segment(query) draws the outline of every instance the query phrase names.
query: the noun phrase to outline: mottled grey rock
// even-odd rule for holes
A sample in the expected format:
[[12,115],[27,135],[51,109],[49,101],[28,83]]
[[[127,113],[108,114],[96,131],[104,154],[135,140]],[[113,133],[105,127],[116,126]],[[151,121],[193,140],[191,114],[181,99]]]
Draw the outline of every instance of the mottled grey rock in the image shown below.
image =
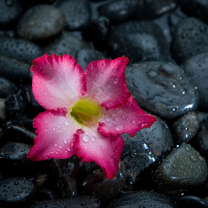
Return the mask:
[[17,33],[18,33],[20,37],[30,40],[35,41],[42,40],[53,36],[58,34],[64,28],[66,23],[64,15],[59,9],[49,5],[46,5],[42,4],[44,5],[39,5],[32,7],[28,10],[24,14],[19,21],[17,29]]
[[179,148],[175,148],[167,157],[156,170],[154,174],[152,179],[155,183],[157,189],[164,193],[178,193],[186,191],[192,188],[200,185],[204,183],[207,177],[207,165],[204,158],[200,156],[199,152],[196,151],[191,145],[187,144],[182,144]]

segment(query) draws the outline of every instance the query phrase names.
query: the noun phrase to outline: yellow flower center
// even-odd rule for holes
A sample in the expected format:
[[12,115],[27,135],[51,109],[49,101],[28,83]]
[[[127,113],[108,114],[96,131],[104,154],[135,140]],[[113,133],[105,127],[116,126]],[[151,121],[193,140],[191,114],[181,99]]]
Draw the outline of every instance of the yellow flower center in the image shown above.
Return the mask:
[[97,124],[99,119],[102,115],[103,114],[103,110],[101,106],[96,102],[90,99],[86,98],[82,98],[75,104],[73,106],[70,112],[69,112],[73,119],[80,124],[86,126],[92,126]]

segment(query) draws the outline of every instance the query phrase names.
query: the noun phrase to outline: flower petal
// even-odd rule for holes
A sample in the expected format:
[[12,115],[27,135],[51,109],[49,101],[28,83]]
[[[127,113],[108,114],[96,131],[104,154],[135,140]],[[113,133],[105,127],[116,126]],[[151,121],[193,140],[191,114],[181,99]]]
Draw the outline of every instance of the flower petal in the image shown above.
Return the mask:
[[130,95],[130,94],[127,90],[124,73],[125,69],[126,66],[128,62],[128,58],[122,57],[119,58],[111,60],[103,59],[105,60],[95,61],[92,62],[86,67],[85,74],[87,90],[87,95],[92,98],[95,98],[100,102],[101,106],[104,106],[108,108],[114,108],[119,106],[127,101],[127,99]]
[[109,109],[105,111],[104,116],[99,120],[98,131],[102,133],[105,136],[114,135],[120,135],[123,133],[128,133],[132,135],[130,136],[135,136],[136,132],[144,128],[150,127],[156,120],[156,117],[145,113],[143,110],[141,110],[135,100],[130,96],[127,103],[115,109]]
[[50,158],[54,158],[61,159],[68,158],[75,154],[75,150],[73,148],[74,137],[74,133],[76,133],[77,129],[74,122],[67,116],[65,112],[56,111],[47,111],[38,114],[38,115],[34,120],[34,128],[36,128],[37,137],[34,140],[35,144],[31,149],[28,155],[28,158],[35,161],[44,160]]
[[82,162],[87,162],[94,161],[103,168],[104,171],[107,178],[112,179],[115,175],[118,169],[119,160],[124,146],[124,142],[122,138],[119,136],[114,137],[112,136],[108,138],[103,137],[97,130],[96,128],[92,129],[88,128],[84,128],[84,131],[80,130],[77,131],[77,138],[75,142],[74,143],[74,148],[76,149],[76,153],[78,157],[80,157]]
[[31,69],[33,73],[33,77],[32,81],[33,83],[32,87],[34,96],[39,103],[41,105],[45,108],[49,110],[69,107],[72,102],[77,100],[78,97],[84,94],[86,90],[86,86],[83,71],[81,67],[77,64],[75,59],[69,55],[57,56],[55,55],[49,56],[46,54],[41,57],[34,60]]

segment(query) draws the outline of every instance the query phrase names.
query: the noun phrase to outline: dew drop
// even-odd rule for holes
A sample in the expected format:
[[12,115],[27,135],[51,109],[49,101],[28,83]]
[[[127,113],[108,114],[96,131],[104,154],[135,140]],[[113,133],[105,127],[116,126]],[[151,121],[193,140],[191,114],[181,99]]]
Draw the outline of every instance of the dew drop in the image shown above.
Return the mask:
[[58,125],[58,129],[59,128],[62,126]]
[[67,144],[67,140],[65,139],[64,138],[64,143]]
[[91,141],[95,142],[94,141],[96,140],[95,137],[92,136],[91,139]]
[[84,142],[89,142],[90,138],[88,137],[90,136],[84,135],[82,139]]
[[132,120],[132,123],[135,124],[137,123],[136,120]]
[[56,128],[55,127],[51,128],[53,129],[54,132]]
[[65,121],[64,124],[65,126],[69,126],[69,122],[67,121]]
[[68,146],[67,151],[69,151],[70,153],[71,150]]
[[197,162],[197,161],[196,157],[192,155],[193,156],[189,156],[189,159],[193,162]]

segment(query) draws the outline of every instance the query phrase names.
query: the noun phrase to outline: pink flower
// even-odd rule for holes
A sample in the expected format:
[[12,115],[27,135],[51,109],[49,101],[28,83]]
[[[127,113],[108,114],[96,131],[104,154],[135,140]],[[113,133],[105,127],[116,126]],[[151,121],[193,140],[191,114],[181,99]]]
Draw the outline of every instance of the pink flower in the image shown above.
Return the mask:
[[123,133],[128,133],[134,136],[137,131],[145,127],[149,127],[156,121],[155,117],[147,114],[139,108],[137,104],[127,90],[124,73],[125,68],[128,62],[128,58],[122,57],[112,60],[107,60],[93,61],[87,66],[84,75],[82,69],[77,63],[75,59],[69,55],[58,56],[54,55],[49,56],[47,54],[34,60],[31,69],[33,73],[32,87],[35,98],[40,105],[44,107],[46,111],[38,115],[34,120],[34,127],[38,136],[34,139],[34,145],[28,154],[28,158],[35,161],[45,160],[49,158],[66,159],[76,154],[84,162],[94,161],[103,168],[107,178],[112,179],[116,174],[120,157],[124,146],[124,141],[120,135]]

